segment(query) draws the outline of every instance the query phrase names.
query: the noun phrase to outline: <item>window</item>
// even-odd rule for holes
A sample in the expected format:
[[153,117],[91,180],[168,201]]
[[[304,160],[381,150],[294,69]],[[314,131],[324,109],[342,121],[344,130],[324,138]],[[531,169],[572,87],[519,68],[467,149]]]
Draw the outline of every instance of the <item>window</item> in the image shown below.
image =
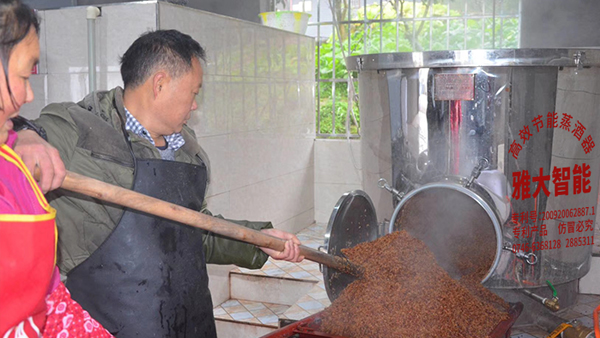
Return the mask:
[[344,56],[373,53],[443,50],[517,48],[519,44],[520,0],[306,0],[292,2],[292,9],[312,13],[307,34],[317,38],[316,51],[316,116],[318,137],[358,137],[360,130],[356,74],[350,79],[346,71]]

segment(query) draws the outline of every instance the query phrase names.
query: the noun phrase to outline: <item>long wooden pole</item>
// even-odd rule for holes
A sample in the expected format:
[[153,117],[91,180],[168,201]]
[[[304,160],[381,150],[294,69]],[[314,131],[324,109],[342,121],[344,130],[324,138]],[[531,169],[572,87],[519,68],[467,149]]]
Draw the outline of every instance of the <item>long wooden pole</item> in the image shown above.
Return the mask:
[[[209,231],[221,235],[255,245],[280,251],[284,250],[285,241],[281,239],[220,219],[139,193],[68,171],[61,188],[85,195],[108,202],[126,207]],[[362,268],[341,257],[332,255],[300,245],[300,254],[307,259],[355,276],[362,276]]]

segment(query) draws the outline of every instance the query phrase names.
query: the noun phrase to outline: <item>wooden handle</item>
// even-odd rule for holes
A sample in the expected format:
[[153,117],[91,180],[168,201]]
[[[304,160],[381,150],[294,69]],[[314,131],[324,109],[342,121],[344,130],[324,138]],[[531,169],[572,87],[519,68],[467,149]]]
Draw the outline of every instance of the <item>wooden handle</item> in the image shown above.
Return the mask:
[[[139,193],[68,171],[61,188],[82,194],[105,201],[185,224],[248,243],[280,251],[284,250],[285,241],[281,239],[220,219],[186,208]],[[307,259],[355,276],[362,276],[362,268],[341,257],[328,254],[300,245],[300,254]]]

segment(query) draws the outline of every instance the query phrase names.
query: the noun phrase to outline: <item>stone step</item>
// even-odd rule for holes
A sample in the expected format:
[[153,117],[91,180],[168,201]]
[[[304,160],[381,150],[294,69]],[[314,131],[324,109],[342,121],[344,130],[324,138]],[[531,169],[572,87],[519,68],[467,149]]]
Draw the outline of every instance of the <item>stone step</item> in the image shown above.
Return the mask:
[[[280,321],[291,320],[299,320],[322,310],[330,304],[325,291],[322,274],[317,263],[306,261],[299,263],[293,263],[269,259],[261,269],[255,270],[236,268],[229,272],[230,290],[230,299],[214,308],[218,338],[243,338],[261,337],[278,328]],[[298,236],[304,244],[315,248],[322,244],[324,227],[314,225],[300,232]]]
[[279,316],[283,314],[291,306],[283,304],[278,304],[238,299],[231,299],[214,308],[218,337],[223,338],[246,337],[259,337],[273,331],[279,327]]
[[222,338],[238,338],[242,337],[247,338],[258,338],[273,332],[277,328],[271,326],[252,323],[248,323],[223,319],[217,319],[216,317],[215,321],[216,323],[217,337]]
[[312,289],[318,281],[314,280],[309,280],[295,279],[284,277],[275,277],[247,274],[240,272],[230,272],[230,297],[233,299],[242,299],[250,301],[262,302],[278,304],[282,304],[290,306],[296,303],[298,300]]

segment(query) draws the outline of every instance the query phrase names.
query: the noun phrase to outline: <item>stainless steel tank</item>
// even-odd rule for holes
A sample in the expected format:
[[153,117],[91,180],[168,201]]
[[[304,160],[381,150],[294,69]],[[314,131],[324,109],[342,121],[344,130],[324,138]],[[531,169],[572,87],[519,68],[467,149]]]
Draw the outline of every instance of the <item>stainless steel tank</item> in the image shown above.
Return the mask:
[[[600,147],[594,145],[600,138],[600,51],[591,49],[512,49],[383,54],[354,56],[346,58],[347,67],[358,74],[365,179],[364,188],[373,201],[379,217],[391,217],[388,231],[405,228],[426,242],[442,266],[456,277],[481,271],[485,286],[493,288],[522,288],[544,286],[547,280],[557,284],[574,281],[589,271],[598,193]],[[377,175],[389,178],[394,201],[383,196],[373,178]]]

